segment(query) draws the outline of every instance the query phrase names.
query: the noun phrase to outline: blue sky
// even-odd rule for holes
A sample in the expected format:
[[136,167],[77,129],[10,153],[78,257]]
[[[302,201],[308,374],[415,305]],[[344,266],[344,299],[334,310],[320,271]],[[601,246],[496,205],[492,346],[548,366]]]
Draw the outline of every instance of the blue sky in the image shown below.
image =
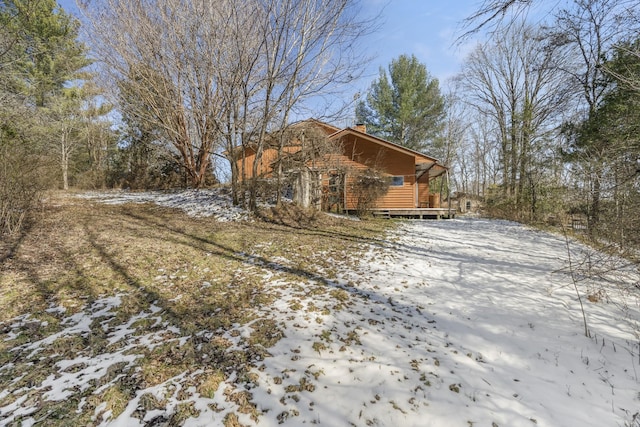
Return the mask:
[[[376,79],[380,65],[386,68],[392,60],[402,54],[415,54],[419,61],[425,64],[430,73],[443,82],[458,71],[460,62],[465,53],[465,48],[452,45],[460,32],[461,21],[475,10],[479,0],[453,0],[446,2],[418,0],[362,0],[365,16],[372,16],[380,13],[381,23],[380,30],[370,36],[366,44],[367,54],[374,56],[362,83],[366,83]],[[76,12],[75,0],[59,0],[59,4],[67,11]]]
[[[466,56],[478,43],[482,34],[465,39],[464,43],[455,43],[464,32],[463,21],[479,9],[484,0],[451,0],[447,1],[423,0],[362,0],[368,14],[381,13],[382,24],[379,32],[372,36],[370,45],[371,54],[377,55],[371,66],[376,78],[380,66],[387,67],[391,60],[402,54],[415,54],[419,61],[427,66],[428,71],[444,85],[447,79],[458,73],[461,65]],[[564,0],[538,0],[520,16],[539,23],[549,18],[550,11],[566,3]]]
[[414,54],[420,62],[426,65],[429,72],[443,83],[447,79],[459,71],[459,66],[467,51],[470,42],[461,46],[455,45],[456,38],[461,34],[462,21],[474,11],[479,2],[472,0],[454,0],[447,2],[416,0],[363,0],[368,13],[380,12],[382,22],[380,30],[370,37],[371,41],[369,44],[372,55],[376,55],[370,67],[376,75],[379,67],[387,67],[391,60],[402,54]]

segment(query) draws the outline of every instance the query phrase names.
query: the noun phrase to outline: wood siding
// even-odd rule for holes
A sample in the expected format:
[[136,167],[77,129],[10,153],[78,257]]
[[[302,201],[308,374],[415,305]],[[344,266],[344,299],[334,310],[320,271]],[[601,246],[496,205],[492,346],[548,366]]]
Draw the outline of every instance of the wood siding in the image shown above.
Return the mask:
[[[362,138],[358,138],[354,135],[347,135],[342,138],[343,156],[344,163],[360,169],[374,168],[389,176],[402,176],[404,180],[403,186],[390,186],[387,194],[378,199],[374,204],[375,208],[416,208],[415,189],[415,156],[384,147],[372,141]],[[351,210],[356,209],[356,196],[347,193],[346,202],[346,209]],[[349,180],[347,177],[347,189]]]
[[376,201],[375,206],[377,208],[416,208],[415,197],[415,175],[404,175],[404,185],[400,187],[393,186],[389,187],[387,194]]
[[429,207],[429,192],[430,190],[428,173],[423,174],[418,180],[418,207],[423,208]]
[[[278,158],[278,149],[268,148],[263,151],[262,156],[258,165],[258,178],[268,178],[273,176],[272,166]],[[253,164],[255,157],[255,152],[252,150],[245,150],[244,167],[244,176],[246,180],[253,178]],[[240,176],[240,180],[242,180],[243,172],[243,159],[239,158],[237,161],[238,169]],[[285,152],[294,152],[298,150],[297,146],[283,148]]]

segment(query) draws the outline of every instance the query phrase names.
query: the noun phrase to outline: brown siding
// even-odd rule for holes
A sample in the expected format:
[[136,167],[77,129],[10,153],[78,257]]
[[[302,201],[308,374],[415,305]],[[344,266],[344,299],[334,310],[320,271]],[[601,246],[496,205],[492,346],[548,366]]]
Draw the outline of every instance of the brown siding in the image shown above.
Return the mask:
[[[390,186],[388,192],[374,203],[374,208],[405,208],[410,209],[415,208],[414,196],[415,188],[413,176],[405,176],[405,181],[403,186]],[[350,179],[347,177],[347,194],[346,199],[347,205],[347,209],[352,210],[356,210],[357,200],[354,194],[348,194]]]
[[[243,172],[243,159],[244,161],[244,176],[247,180],[253,178],[253,165],[255,157],[255,152],[247,152],[244,159],[241,158],[237,161],[238,165],[238,169],[240,176],[240,180],[242,180]],[[274,153],[270,153],[276,150],[265,150],[258,166],[258,175],[259,177],[268,175],[271,171],[270,164],[270,158],[274,156]]]
[[373,167],[391,175],[415,175],[415,157],[409,154],[403,153],[390,149],[382,147],[374,142],[363,139],[358,139],[353,135],[349,135],[343,138],[343,155],[349,159],[361,164],[365,167]]
[[424,173],[418,181],[418,207],[429,207],[429,192],[430,190],[428,173]]
[[[404,176],[404,186],[391,186],[386,194],[376,201],[375,208],[416,208],[415,193],[415,156],[382,147],[378,144],[364,139],[357,139],[352,135],[343,138],[343,160],[358,169],[363,169],[370,167],[377,169],[390,176]],[[356,200],[354,196],[347,193],[347,209],[355,209]]]
[[[278,152],[276,149],[268,148],[263,151],[263,153],[258,168],[258,177],[271,177],[273,172],[271,166],[278,158]],[[244,161],[245,163],[245,173],[246,179],[251,179],[253,176],[252,168],[255,157],[255,152],[251,151],[247,151]],[[237,160],[238,170],[242,176],[242,158]],[[284,151],[289,152],[297,150],[297,147],[285,147]]]

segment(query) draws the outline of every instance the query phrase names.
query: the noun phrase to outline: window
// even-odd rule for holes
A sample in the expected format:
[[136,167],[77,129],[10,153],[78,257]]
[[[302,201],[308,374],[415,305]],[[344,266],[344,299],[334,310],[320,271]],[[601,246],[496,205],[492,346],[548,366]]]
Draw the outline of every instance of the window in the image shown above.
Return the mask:
[[404,184],[404,176],[392,176],[391,182],[390,185],[393,186],[403,186]]

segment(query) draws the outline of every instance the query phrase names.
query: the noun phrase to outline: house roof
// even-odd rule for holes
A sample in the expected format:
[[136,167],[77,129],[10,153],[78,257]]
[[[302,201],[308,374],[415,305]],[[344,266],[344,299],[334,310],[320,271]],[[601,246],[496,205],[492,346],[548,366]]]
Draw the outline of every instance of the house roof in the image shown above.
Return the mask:
[[[427,172],[430,178],[434,178],[442,175],[448,171],[448,168],[442,164],[435,158],[414,150],[361,131],[357,129],[349,127],[342,129],[314,118],[310,118],[290,124],[290,127],[306,126],[311,125],[321,128],[327,135],[330,140],[335,140],[348,135],[352,135],[357,138],[366,140],[386,148],[412,156],[415,160],[416,174],[417,180]],[[246,147],[250,149],[253,147]]]

